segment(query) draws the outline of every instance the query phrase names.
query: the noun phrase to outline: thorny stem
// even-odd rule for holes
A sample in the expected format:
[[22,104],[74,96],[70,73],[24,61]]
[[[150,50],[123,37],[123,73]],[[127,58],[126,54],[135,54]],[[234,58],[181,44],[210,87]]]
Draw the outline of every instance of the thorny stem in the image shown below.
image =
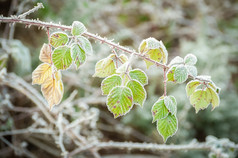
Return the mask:
[[[29,27],[32,25],[37,26],[40,28],[44,29],[47,28],[52,28],[64,30],[70,31],[72,27],[70,26],[63,25],[59,24],[44,22],[37,19],[38,20],[23,19],[19,19],[19,18],[15,16],[7,17],[1,17],[0,15],[0,24],[1,22],[6,23],[19,23],[27,25]],[[148,58],[143,55],[138,53],[134,50],[124,47],[105,38],[100,37],[99,35],[93,34],[89,32],[85,32],[83,35],[93,39],[96,40],[100,41],[103,43],[107,44],[112,47],[130,54],[133,54],[151,62],[155,64],[156,66],[168,68],[169,67],[165,65]]]
[[[32,25],[37,26],[42,29],[49,28],[60,29],[64,31],[65,30],[70,31],[72,27],[70,26],[63,25],[50,22],[44,22],[37,19],[37,20],[24,19],[20,19],[16,16],[6,17],[0,16],[0,24],[1,22],[6,23],[19,23],[24,24],[29,27]],[[122,46],[117,43],[112,42],[112,40],[109,40],[105,38],[99,36],[99,35],[88,32],[85,32],[83,35],[106,44],[113,48],[113,49],[117,49],[130,54],[133,54],[143,59],[151,62],[155,64],[156,66],[161,67],[167,69],[169,69],[169,66],[166,65],[153,60],[147,57],[146,56],[128,48]],[[198,78],[194,78],[201,81],[210,82],[210,81]]]
[[24,18],[28,15],[36,11],[41,8],[45,8],[44,7],[42,3],[38,3],[36,4],[38,5],[33,8],[22,14],[17,17],[20,18]]

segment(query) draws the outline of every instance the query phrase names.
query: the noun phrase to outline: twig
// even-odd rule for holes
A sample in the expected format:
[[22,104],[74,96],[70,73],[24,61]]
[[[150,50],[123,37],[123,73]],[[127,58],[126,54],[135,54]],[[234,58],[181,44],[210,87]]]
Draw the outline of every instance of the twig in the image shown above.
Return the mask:
[[[205,143],[194,143],[183,145],[170,145],[160,144],[146,143],[142,143],[124,142],[102,142],[94,144],[89,144],[89,145],[82,148],[80,148],[76,149],[69,153],[69,156],[72,156],[77,154],[81,152],[92,148],[105,149],[114,148],[118,149],[137,150],[157,151],[171,151],[190,150],[210,150],[212,149],[212,145],[209,145]],[[224,147],[228,147],[238,150],[238,145],[236,144],[237,145],[232,145],[226,146]]]
[[21,19],[21,18],[25,18],[26,16],[31,14],[38,10],[38,9],[43,8],[44,8],[43,4],[41,3],[37,3],[37,7],[36,5],[35,7],[20,15],[17,17]]
[[73,128],[83,122],[90,120],[92,120],[97,116],[96,113],[93,114],[87,117],[81,117],[78,119],[77,119],[68,125],[66,126],[65,130],[69,130],[69,129]]
[[63,120],[63,116],[62,113],[59,113],[57,124],[57,126],[59,130],[59,138],[58,143],[62,152],[62,156],[64,156],[66,158],[68,153],[65,148],[64,146],[63,139],[64,133],[62,125]]
[[15,130],[0,132],[0,137],[2,136],[11,135],[26,134],[32,133],[45,134],[55,134],[55,132],[51,130],[43,129],[34,129],[26,128],[28,129],[23,129]]
[[46,108],[47,106],[46,102],[45,101],[39,93],[39,92],[32,87],[21,78],[13,74],[6,74],[8,73],[4,72],[5,71],[7,71],[3,69],[0,73],[0,84],[4,84],[9,86],[19,91],[27,96],[31,101],[35,103],[42,112],[50,122],[54,123],[56,121]]

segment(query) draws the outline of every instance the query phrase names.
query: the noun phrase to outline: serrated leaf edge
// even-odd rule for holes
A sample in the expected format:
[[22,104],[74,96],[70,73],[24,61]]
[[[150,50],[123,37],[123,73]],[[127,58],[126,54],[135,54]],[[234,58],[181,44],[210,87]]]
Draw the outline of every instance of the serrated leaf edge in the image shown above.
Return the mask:
[[[133,107],[133,97],[132,99],[132,104],[128,111],[126,113],[122,115],[122,114],[115,117],[114,113],[111,111],[110,110],[108,106],[108,100],[107,98],[106,103],[108,110],[108,112],[109,110],[111,114],[112,113],[114,117],[115,120],[117,118],[123,116],[130,112],[130,111]],[[113,88],[112,89],[108,95],[109,96],[111,94],[112,90],[116,88],[116,87],[120,87],[127,88],[130,90],[132,97],[133,95],[131,89],[125,86],[117,86]]]

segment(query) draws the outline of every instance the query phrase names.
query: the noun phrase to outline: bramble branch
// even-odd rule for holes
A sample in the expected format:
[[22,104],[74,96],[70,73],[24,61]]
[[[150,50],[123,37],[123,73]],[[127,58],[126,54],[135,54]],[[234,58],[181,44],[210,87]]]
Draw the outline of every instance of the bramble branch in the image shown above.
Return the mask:
[[[41,21],[37,19],[38,20],[21,19],[16,16],[6,17],[2,17],[1,15],[0,20],[0,24],[1,22],[6,23],[19,23],[27,25],[28,27],[33,26],[38,26],[38,27],[43,29],[50,28],[65,30],[71,31],[71,26],[61,25],[62,24],[57,24],[50,22],[51,23]],[[154,63],[157,66],[168,68],[169,67],[165,65],[150,59],[141,54],[138,53],[134,50],[124,47],[105,38],[98,36],[100,35],[89,33],[91,32],[85,32],[83,35],[106,44],[107,44],[113,48],[116,49],[123,51],[127,53],[132,54],[134,53],[135,55],[140,57],[144,59]]]
[[[0,16],[0,23],[18,23],[26,25],[26,27],[34,26],[38,26],[39,28],[46,29],[50,28],[55,29],[60,29],[64,31],[66,31],[64,30],[70,31],[72,27],[60,24],[58,24],[50,22],[45,22],[41,21],[38,19],[20,19],[20,18],[16,16],[6,17]],[[134,50],[132,50],[123,46],[119,45],[119,43],[116,43],[111,40],[109,40],[100,36],[99,35],[88,32],[85,32],[83,35],[85,36],[101,42],[102,43],[104,43],[108,45],[113,49],[121,50],[122,51],[131,54],[133,54],[143,59],[151,62],[155,64],[156,66],[161,67],[167,70],[168,70],[169,66],[162,64],[151,59],[142,54],[139,53]],[[211,81],[199,78],[194,78],[197,80],[198,80],[206,82],[210,82]],[[194,77],[189,76],[192,78]]]

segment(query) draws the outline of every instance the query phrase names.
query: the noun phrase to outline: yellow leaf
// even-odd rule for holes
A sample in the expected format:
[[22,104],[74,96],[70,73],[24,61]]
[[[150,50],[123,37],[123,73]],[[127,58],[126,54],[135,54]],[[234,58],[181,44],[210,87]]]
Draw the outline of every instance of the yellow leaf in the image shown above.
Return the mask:
[[49,63],[50,65],[51,61],[51,49],[49,45],[44,43],[41,49],[39,58],[42,62]]
[[46,79],[47,78],[51,77],[52,75],[52,69],[50,65],[46,63],[43,63],[41,64],[33,71],[32,76],[32,84],[39,84],[39,85],[43,83]]
[[43,84],[42,85],[41,90],[50,107],[51,110],[53,106],[59,104],[63,96],[63,90],[64,92],[63,85],[63,81],[62,83],[60,72],[58,72],[60,71],[56,72],[54,76],[47,78]]

